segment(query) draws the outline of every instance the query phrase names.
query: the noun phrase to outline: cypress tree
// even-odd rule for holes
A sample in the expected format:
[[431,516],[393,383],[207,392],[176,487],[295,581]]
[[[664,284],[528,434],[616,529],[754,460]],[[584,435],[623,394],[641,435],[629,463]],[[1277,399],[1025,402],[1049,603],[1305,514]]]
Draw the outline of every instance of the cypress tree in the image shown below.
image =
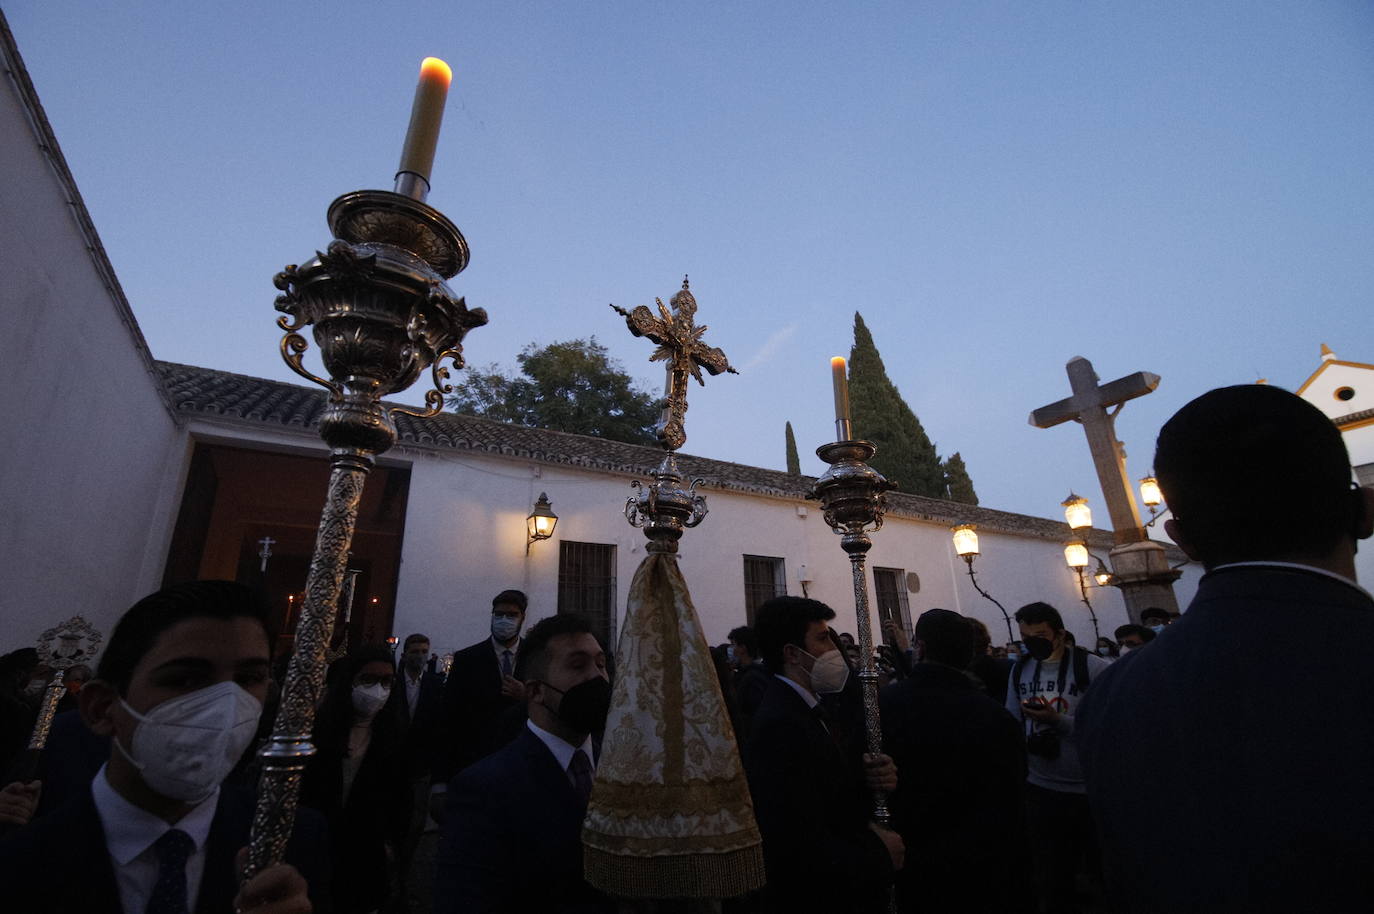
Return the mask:
[[873,441],[878,451],[870,463],[902,491],[944,499],[947,492],[944,469],[936,450],[918,419],[889,378],[873,339],[860,314],[856,311],[854,326],[855,341],[850,354],[850,395],[853,431],[857,438]]
[[945,460],[943,466],[946,483],[948,500],[965,504],[975,505],[979,503],[970,477],[959,452],[955,453]]
[[793,475],[801,475],[798,450],[792,426],[788,420],[785,426],[786,454],[786,473]]

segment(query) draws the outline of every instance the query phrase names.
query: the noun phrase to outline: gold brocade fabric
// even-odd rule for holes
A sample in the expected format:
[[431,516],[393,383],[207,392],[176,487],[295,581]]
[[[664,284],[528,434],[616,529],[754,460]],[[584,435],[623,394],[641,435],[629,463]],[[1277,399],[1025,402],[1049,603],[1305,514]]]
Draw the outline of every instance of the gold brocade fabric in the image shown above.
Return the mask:
[[709,651],[685,582],[673,556],[651,553],[638,568],[629,593],[626,621],[619,640],[617,678],[583,833],[585,878],[594,886],[614,896],[646,899],[735,897],[763,886],[764,874],[760,838],[735,738]]

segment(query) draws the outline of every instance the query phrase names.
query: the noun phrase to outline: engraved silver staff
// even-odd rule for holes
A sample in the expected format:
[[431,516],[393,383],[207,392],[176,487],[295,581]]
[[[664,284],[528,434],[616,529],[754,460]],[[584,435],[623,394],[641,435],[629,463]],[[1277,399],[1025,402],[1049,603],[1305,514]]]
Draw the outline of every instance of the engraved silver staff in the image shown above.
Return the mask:
[[[260,752],[263,766],[244,880],[281,860],[292,827],[302,774],[315,749],[310,738],[362,490],[376,457],[396,442],[395,414],[429,417],[441,411],[449,369],[440,364],[447,358],[462,368],[462,342],[468,330],[488,322],[483,309],[472,309],[444,283],[467,266],[470,250],[460,231],[441,213],[424,202],[444,95],[435,96],[433,63],[441,67],[446,91],[448,66],[429,57],[424,64],[395,192],[368,189],[345,194],[331,203],[326,217],[335,240],[304,265],[289,265],[276,278],[282,357],[295,372],[330,391],[318,430],[331,451],[331,472],[292,654],[271,739]],[[383,398],[406,389],[428,368],[434,387],[425,393],[425,413],[383,403]],[[328,378],[312,374],[301,362],[309,344],[298,331],[311,326]],[[428,143],[418,153],[416,136]]]

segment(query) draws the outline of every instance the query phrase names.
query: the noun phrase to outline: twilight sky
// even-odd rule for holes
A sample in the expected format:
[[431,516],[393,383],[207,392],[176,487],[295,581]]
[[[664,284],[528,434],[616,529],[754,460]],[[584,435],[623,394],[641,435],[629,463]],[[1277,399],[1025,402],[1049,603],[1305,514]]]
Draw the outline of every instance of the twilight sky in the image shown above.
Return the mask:
[[1374,263],[1374,5],[1362,2],[866,3],[337,2],[200,4],[17,0],[3,10],[109,254],[156,358],[296,381],[278,356],[271,276],[329,242],[324,213],[333,197],[359,188],[391,188],[421,58],[444,57],[455,70],[429,200],[461,227],[473,250],[471,266],[450,284],[492,319],[466,339],[469,363],[513,365],[523,345],[594,335],[646,386],[659,389],[662,375],[611,309],[667,299],[688,273],[709,335],[741,372],[692,389],[685,452],[782,469],[785,420],[793,421],[807,473],[822,469],[812,449],[833,437],[828,356],[849,353],[854,310],[862,311],[893,378],[943,455],[961,451],[984,506],[1056,518],[1070,488],[1090,497],[1103,527],[1107,517],[1080,428],[1033,429],[1028,412],[1069,394],[1064,362],[1083,354],[1105,381],[1143,369],[1163,376],[1158,392],[1127,404],[1117,421],[1132,478],[1147,474],[1157,428],[1183,403],[1210,388],[1262,378],[1295,389],[1316,366],[1323,341],[1343,358],[1374,362],[1370,309]]

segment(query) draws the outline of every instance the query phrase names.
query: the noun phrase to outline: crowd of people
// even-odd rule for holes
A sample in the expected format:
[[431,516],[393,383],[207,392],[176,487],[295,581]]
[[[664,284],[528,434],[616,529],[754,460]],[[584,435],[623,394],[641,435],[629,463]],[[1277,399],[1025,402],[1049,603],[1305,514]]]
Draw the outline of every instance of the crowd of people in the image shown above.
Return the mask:
[[[1150,609],[1088,649],[1076,646],[1055,606],[1032,601],[1015,612],[1020,639],[996,647],[983,623],[937,607],[921,613],[910,632],[887,619],[877,649],[882,751],[869,752],[859,649],[824,602],[789,596],[770,600],[713,652],[721,694],[738,742],[762,839],[767,885],[755,894],[693,911],[978,912],[1367,910],[1374,884],[1374,667],[1362,654],[1374,637],[1374,599],[1353,580],[1356,542],[1374,532],[1374,491],[1354,486],[1341,436],[1317,409],[1276,388],[1249,386],[1216,390],[1188,404],[1161,431],[1154,465],[1172,512],[1169,535],[1208,570],[1185,614]],[[363,645],[331,665],[319,703],[292,833],[282,862],[241,880],[260,767],[254,748],[267,738],[279,689],[270,614],[254,590],[235,582],[201,581],[172,586],[140,600],[117,623],[95,668],[65,672],[69,693],[36,769],[9,777],[0,793],[0,879],[8,911],[146,914],[340,912],[612,912],[619,906],[583,880],[581,834],[612,694],[605,648],[577,614],[551,615],[526,628],[527,596],[511,589],[492,598],[489,636],[455,654],[445,676],[425,634],[410,634],[399,648]],[[0,657],[0,762],[16,773],[36,761],[25,749],[40,695],[53,676],[27,648]],[[1256,504],[1257,481],[1278,497]]]

